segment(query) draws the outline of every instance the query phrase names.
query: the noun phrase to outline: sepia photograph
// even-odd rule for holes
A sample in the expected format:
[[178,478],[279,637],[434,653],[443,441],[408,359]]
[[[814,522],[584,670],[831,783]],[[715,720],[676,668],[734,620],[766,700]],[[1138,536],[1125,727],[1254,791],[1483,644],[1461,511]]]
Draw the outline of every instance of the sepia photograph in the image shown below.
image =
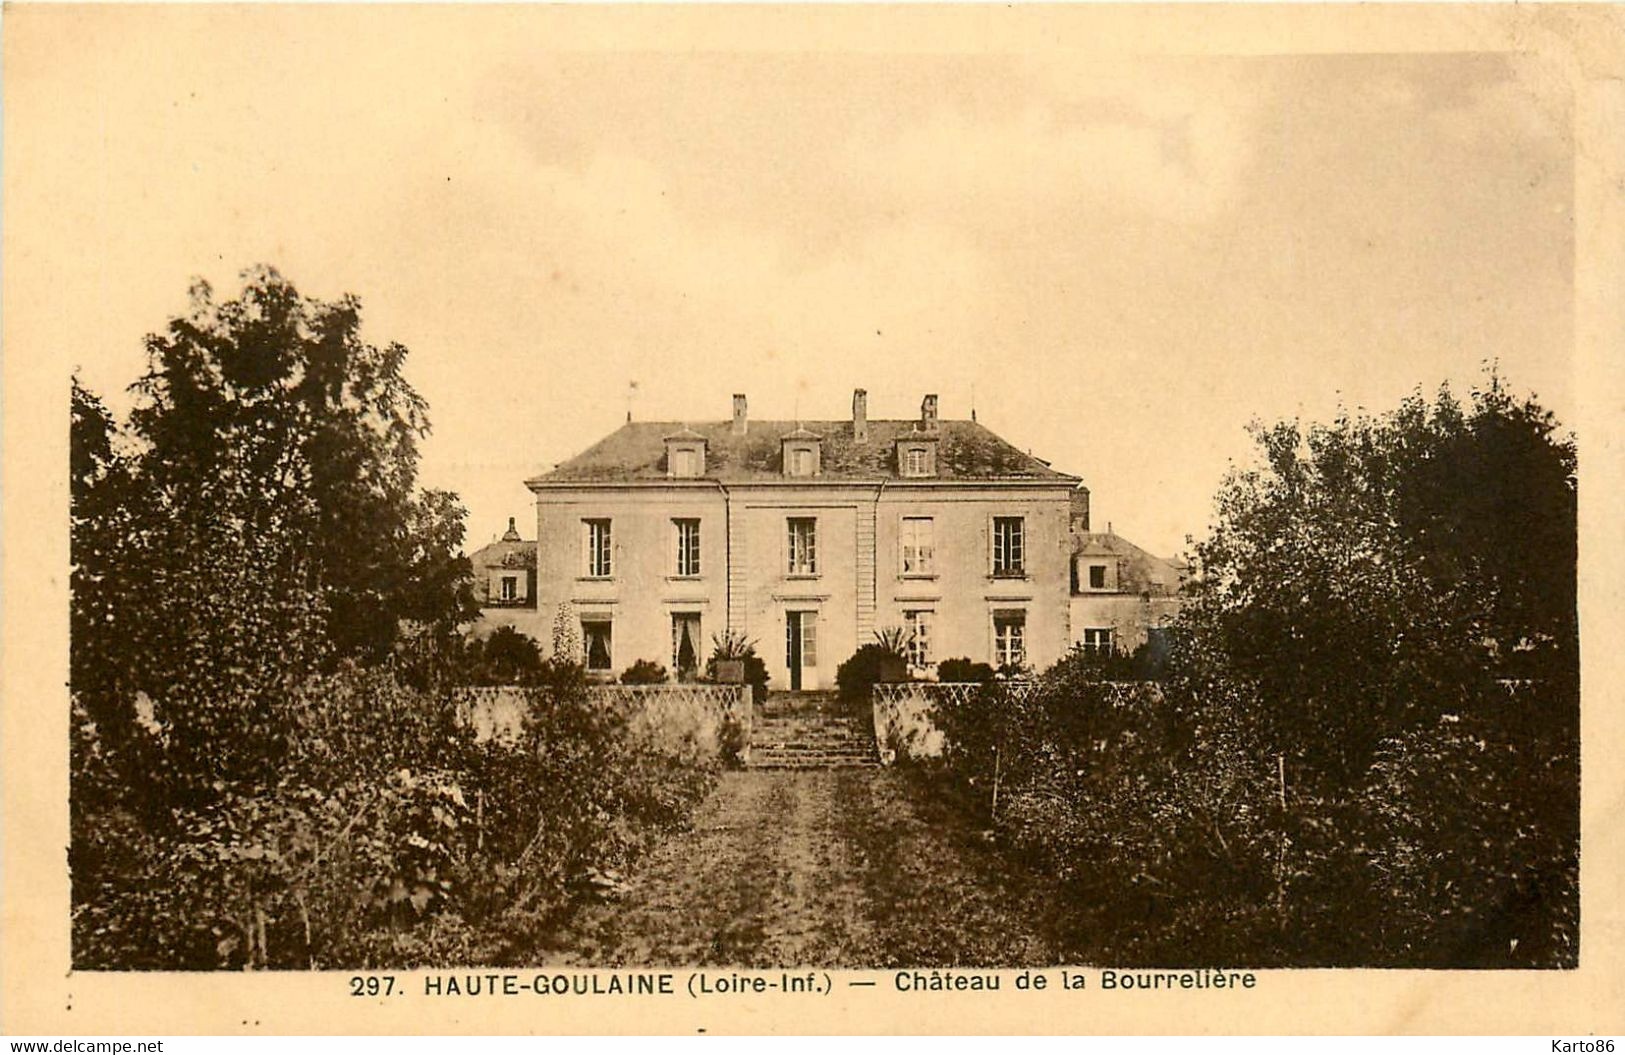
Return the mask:
[[7,663],[45,667],[50,733],[6,741],[7,767],[60,756],[49,852],[63,895],[37,904],[76,978],[334,975],[354,996],[626,998],[752,994],[996,994],[1043,970],[1052,990],[1247,991],[1305,968],[1574,975],[1594,953],[1582,936],[1582,795],[1618,744],[1581,743],[1581,459],[1601,444],[1581,365],[1583,121],[1567,26],[1537,12],[1482,47],[1195,47],[1196,28],[1128,48],[1091,47],[1085,11],[741,8],[738,13],[495,7],[17,6],[5,12],[7,367],[29,356],[49,430],[6,445],[40,443],[61,520],[30,523],[64,633],[59,650],[8,647]]

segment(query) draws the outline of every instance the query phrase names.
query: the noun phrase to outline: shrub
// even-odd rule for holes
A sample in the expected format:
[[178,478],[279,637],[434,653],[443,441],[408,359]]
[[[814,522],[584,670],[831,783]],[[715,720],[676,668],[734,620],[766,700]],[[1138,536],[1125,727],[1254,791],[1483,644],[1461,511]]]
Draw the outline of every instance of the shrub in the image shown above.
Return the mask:
[[1158,646],[1149,641],[1129,653],[1115,649],[1096,651],[1086,649],[1080,644],[1073,645],[1067,658],[1077,657],[1077,661],[1094,669],[1104,681],[1138,681],[1163,680],[1167,673],[1167,645]]
[[647,660],[638,660],[624,671],[619,679],[622,685],[648,685],[665,683],[668,679],[666,668],[655,661]]
[[879,644],[871,643],[860,646],[853,655],[841,663],[837,670],[836,680],[840,696],[843,700],[863,699],[874,684],[880,681],[882,662],[894,660],[892,653]]
[[841,698],[848,701],[867,700],[872,686],[882,681],[909,681],[906,653],[910,637],[907,631],[894,627],[875,631],[875,641],[859,647],[856,652],[838,667],[836,679]]
[[988,682],[994,678],[994,669],[988,663],[974,662],[967,657],[944,659],[938,664],[937,677],[940,682]]
[[662,832],[683,825],[717,769],[686,742],[671,746],[628,725],[627,714],[589,701],[579,664],[547,663],[527,690],[527,711],[517,743],[474,743],[447,695],[413,688],[385,669],[346,667],[309,681],[281,701],[278,713],[288,729],[285,770],[274,784],[220,784],[210,801],[169,811],[162,826],[142,816],[138,801],[112,769],[93,722],[81,710],[75,724],[72,866],[74,963],[80,967],[219,968],[403,967],[450,962],[510,963],[569,905],[577,881],[594,870],[624,866]]
[[485,639],[471,641],[466,648],[466,659],[468,666],[467,683],[477,685],[513,685],[530,683],[540,673],[543,663],[541,646],[535,639],[509,626],[502,626],[493,630]]
[[746,760],[746,752],[750,743],[750,738],[744,724],[735,716],[724,717],[719,733],[719,747],[723,763],[731,768],[738,768],[743,766]]

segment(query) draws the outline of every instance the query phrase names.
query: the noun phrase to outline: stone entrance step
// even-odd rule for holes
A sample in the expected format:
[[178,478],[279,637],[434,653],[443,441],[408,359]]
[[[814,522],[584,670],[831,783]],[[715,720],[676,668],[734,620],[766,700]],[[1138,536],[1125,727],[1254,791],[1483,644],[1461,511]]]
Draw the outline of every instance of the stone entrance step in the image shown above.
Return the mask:
[[831,691],[801,691],[771,690],[759,706],[759,713],[769,716],[782,715],[811,715],[842,713],[845,709],[839,699],[838,693]]
[[850,714],[834,693],[780,693],[769,695],[760,714],[752,724],[749,768],[763,769],[810,769],[860,767],[878,765],[871,721]]

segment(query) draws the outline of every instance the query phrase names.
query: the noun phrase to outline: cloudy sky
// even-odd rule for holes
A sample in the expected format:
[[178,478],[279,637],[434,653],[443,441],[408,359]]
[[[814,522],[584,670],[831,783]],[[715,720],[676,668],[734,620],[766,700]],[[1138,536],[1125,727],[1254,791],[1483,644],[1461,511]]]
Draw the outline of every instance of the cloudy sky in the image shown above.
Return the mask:
[[424,481],[462,494],[476,546],[531,509],[521,480],[584,447],[632,413],[642,419],[718,420],[740,390],[757,417],[844,417],[854,386],[869,389],[871,417],[912,417],[924,392],[940,393],[943,415],[978,420],[1089,484],[1098,523],[1165,554],[1204,529],[1226,463],[1247,457],[1249,418],[1328,417],[1340,403],[1385,409],[1415,386],[1470,385],[1484,360],[1573,420],[1573,100],[1530,59],[1499,53],[1131,57],[1052,49],[786,48],[560,46],[545,11],[487,13],[427,29],[421,15],[306,9],[107,12],[57,23],[6,54],[11,214],[50,219],[15,231],[7,263],[36,279],[7,309],[28,313],[54,357],[118,404],[143,365],[141,338],[182,310],[194,274],[229,293],[244,266],[270,262],[312,296],[360,295],[369,338],[410,347],[409,377],[429,402],[435,433],[425,448]]

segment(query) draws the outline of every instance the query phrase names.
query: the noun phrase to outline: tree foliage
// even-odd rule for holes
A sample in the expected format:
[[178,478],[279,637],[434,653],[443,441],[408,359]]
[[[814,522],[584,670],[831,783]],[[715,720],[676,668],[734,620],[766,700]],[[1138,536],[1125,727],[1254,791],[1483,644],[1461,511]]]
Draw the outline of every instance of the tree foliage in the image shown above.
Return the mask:
[[1060,661],[1023,698],[992,691],[939,708],[948,767],[985,808],[1009,849],[1076,886],[1081,911],[1077,957],[1141,963],[1530,967],[1572,966],[1578,957],[1578,661],[1574,444],[1534,400],[1513,398],[1493,373],[1463,406],[1446,389],[1431,401],[1415,394],[1387,415],[1342,414],[1329,424],[1255,426],[1259,463],[1225,479],[1160,689],[1126,709],[1113,699],[1111,667],[1079,653]]
[[407,350],[397,343],[379,347],[362,339],[360,301],[349,294],[329,303],[303,296],[272,268],[250,269],[239,298],[221,302],[204,282],[194,285],[188,314],[171,321],[166,332],[147,337],[148,373],[135,385],[140,402],[131,415],[131,432],[142,444],[137,467],[142,478],[180,518],[194,524],[228,519],[247,533],[288,538],[299,551],[291,558],[328,610],[327,633],[337,655],[376,659],[389,652],[399,619],[450,623],[472,614],[472,592],[462,580],[468,568],[454,557],[462,542],[462,510],[448,493],[417,493],[418,443],[429,431],[426,404],[403,375]]
[[460,554],[464,514],[454,495],[417,491],[418,443],[428,430],[425,404],[402,375],[407,350],[397,344],[378,347],[361,339],[360,303],[349,295],[329,303],[303,296],[272,268],[247,271],[240,296],[222,302],[205,283],[193,286],[189,310],[146,341],[147,371],[133,387],[135,405],[125,426],[76,381],[72,398],[73,684],[86,709],[98,722],[125,723],[137,693],[150,698],[169,768],[181,779],[205,785],[218,778],[256,778],[278,758],[283,734],[270,719],[274,699],[311,672],[347,658],[374,663],[390,656],[402,627],[413,623],[445,632],[476,613],[467,562]]
[[1573,441],[1532,398],[1514,398],[1492,370],[1463,405],[1445,388],[1431,401],[1416,393],[1387,415],[1343,414],[1327,425],[1255,428],[1263,464],[1231,475],[1220,490],[1218,523],[1197,551],[1200,569],[1176,657],[1175,700],[1186,728],[1187,751],[1200,755],[1209,730],[1219,724],[1238,730],[1256,762],[1275,762],[1275,803],[1263,794],[1253,808],[1273,813],[1281,916],[1296,922],[1297,955],[1313,962],[1347,957],[1353,943],[1390,962],[1459,966],[1572,964],[1578,915],[1578,684],[1576,454]]
[[1527,703],[1549,730],[1573,729],[1577,716],[1575,451],[1571,440],[1558,435],[1552,416],[1530,400],[1514,400],[1493,373],[1464,409],[1445,388],[1432,403],[1415,394],[1387,416],[1341,415],[1330,425],[1254,427],[1264,464],[1229,476],[1218,497],[1218,525],[1197,550],[1200,570],[1186,614],[1185,673],[1197,679],[1218,672],[1246,684],[1264,737],[1310,775],[1336,782],[1364,772],[1383,738],[1493,699],[1498,680],[1535,677],[1550,688]]

